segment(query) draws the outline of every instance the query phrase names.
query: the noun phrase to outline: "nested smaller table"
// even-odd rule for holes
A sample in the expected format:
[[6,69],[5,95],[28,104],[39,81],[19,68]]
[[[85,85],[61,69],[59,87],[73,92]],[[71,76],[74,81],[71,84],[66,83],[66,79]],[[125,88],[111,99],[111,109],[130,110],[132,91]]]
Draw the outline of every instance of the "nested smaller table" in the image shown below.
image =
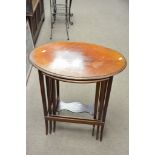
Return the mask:
[[[113,78],[114,75],[122,71],[126,66],[126,61],[123,55],[111,49],[98,45],[80,42],[52,42],[54,43],[49,43],[36,48],[31,52],[30,56],[30,60],[33,65],[38,69],[39,77],[42,99],[44,115],[45,122],[46,134],[50,133],[55,132],[56,126],[56,121],[64,122],[84,124],[92,125],[92,135],[94,135],[96,130],[96,139],[102,140],[107,110],[110,94]],[[60,87],[59,81],[75,83],[80,83],[84,84],[89,83],[96,83],[96,90],[94,104],[88,105],[82,104],[78,102],[66,103],[60,100],[59,85]],[[88,119],[84,118],[68,116],[63,116],[59,114],[59,111],[63,110],[64,108],[73,112],[87,112],[93,115],[92,119]]]

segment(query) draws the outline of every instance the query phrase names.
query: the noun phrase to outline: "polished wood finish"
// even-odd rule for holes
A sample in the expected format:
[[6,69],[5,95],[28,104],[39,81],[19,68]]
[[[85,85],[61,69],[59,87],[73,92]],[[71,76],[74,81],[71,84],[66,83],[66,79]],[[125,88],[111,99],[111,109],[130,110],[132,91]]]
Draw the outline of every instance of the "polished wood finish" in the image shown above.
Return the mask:
[[[57,104],[56,97],[56,82],[55,84],[56,80],[54,79],[52,79],[52,91],[53,97],[52,95],[53,101],[53,115],[56,115],[56,109],[57,111],[56,106],[56,102]],[[53,132],[55,132],[56,126],[56,122],[54,119],[53,124]]]
[[[102,110],[102,120],[100,121],[105,122],[106,116],[108,105],[109,100],[110,96],[110,93],[112,85],[113,77],[111,77],[108,82],[108,84],[106,90],[106,94],[105,98],[103,102],[104,102],[104,108]],[[104,125],[105,125],[104,123],[101,127],[100,137],[100,141],[102,141],[103,133]]]
[[[96,90],[94,107],[93,109],[93,105],[85,105],[78,102],[66,103],[60,100],[59,91],[59,82],[40,71],[39,72],[40,84],[42,99],[44,113],[46,132],[47,135],[48,133],[48,122],[49,124],[49,133],[55,132],[56,128],[56,121],[73,123],[84,124],[93,125],[92,133],[93,137],[95,132],[95,127],[97,127],[96,132],[96,139],[98,140],[100,135],[100,141],[102,141],[104,127],[106,115],[110,93],[112,82],[113,77],[112,76],[101,81],[96,83]],[[57,112],[59,112],[62,110],[68,110],[74,112],[87,112],[93,115],[93,119],[86,119],[75,117],[60,116]],[[46,83],[46,91],[45,88],[45,84],[43,83]],[[46,101],[46,96],[47,98],[47,104]]]
[[[48,114],[48,112],[46,100],[46,93],[45,92],[47,91],[45,91],[44,76],[41,71],[38,71],[39,75],[40,88],[42,97],[43,108],[44,116],[47,116]],[[45,118],[46,135],[48,134],[48,122]]]
[[[34,49],[30,55],[30,59],[32,64],[38,69],[43,108],[44,113],[46,134],[50,133],[55,132],[56,128],[56,121],[72,123],[85,124],[92,125],[92,135],[94,136],[96,130],[96,140],[100,139],[102,142],[103,133],[105,122],[108,105],[113,78],[114,75],[122,71],[126,66],[126,61],[124,57],[119,53],[111,49],[100,46],[93,44],[73,42],[57,42],[44,45]],[[85,105],[78,102],[66,103],[60,100],[60,85],[59,81],[71,82],[78,83],[96,83],[96,89],[94,105]],[[63,116],[59,115],[60,110],[68,110],[74,112],[88,112],[93,115],[93,119],[87,119],[75,117]],[[45,102],[47,97],[47,103]]]
[[112,76],[122,71],[126,66],[126,61],[122,54],[119,53],[111,49],[101,46],[93,44],[77,42],[56,42],[52,43],[49,43],[36,48],[33,50],[30,56],[30,60],[33,65],[40,70],[57,78],[61,80],[61,79],[65,78],[65,79],[81,81],[86,80],[84,81],[91,80],[100,79],[100,80],[106,77]]
[[103,125],[104,123],[105,122],[96,121],[98,120],[84,119],[75,117],[61,116],[56,116],[52,115],[54,116],[45,116],[45,119],[58,121],[63,122],[73,123],[84,124],[93,125],[91,124],[96,125]]
[[[46,86],[47,92],[46,90],[47,94],[48,107],[48,111],[49,115],[53,114],[52,111],[52,107],[53,109],[52,104],[51,91],[51,85],[52,87],[51,83],[51,79],[47,76],[45,77],[46,79]],[[52,132],[52,121],[48,122],[50,123],[50,130],[49,131],[51,135]]]
[[[100,98],[100,104],[98,110],[99,114],[98,112],[98,120],[101,121],[102,109],[103,111],[104,104],[104,100],[106,96],[106,89],[108,81],[107,79],[104,83],[102,81],[101,84]],[[97,128],[96,139],[98,139],[99,134],[99,130],[100,126],[98,124]]]
[[[100,82],[97,82],[96,85],[96,92],[95,97],[94,110],[94,117],[92,118],[96,119],[97,117],[98,103],[100,90]],[[95,126],[96,125],[93,125],[92,136],[94,136]]]

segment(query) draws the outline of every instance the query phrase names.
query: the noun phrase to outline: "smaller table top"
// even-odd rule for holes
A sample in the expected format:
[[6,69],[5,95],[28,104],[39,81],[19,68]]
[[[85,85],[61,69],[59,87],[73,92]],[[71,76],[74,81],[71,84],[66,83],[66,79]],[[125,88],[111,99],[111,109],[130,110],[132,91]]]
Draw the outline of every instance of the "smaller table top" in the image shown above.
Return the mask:
[[94,80],[98,79],[100,80],[104,78],[112,76],[122,71],[126,66],[126,61],[123,55],[119,53],[114,50],[101,46],[93,44],[86,43],[80,42],[53,42],[41,46],[36,48],[31,52],[30,56],[30,60],[33,65],[38,69],[44,72],[60,79],[75,80]]

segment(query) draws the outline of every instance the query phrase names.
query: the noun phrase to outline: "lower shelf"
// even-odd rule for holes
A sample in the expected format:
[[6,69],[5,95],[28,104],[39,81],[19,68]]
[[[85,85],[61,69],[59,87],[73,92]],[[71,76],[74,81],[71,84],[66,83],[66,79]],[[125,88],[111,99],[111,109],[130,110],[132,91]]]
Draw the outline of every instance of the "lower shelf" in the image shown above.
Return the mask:
[[94,111],[94,105],[92,104],[93,105],[89,104],[90,105],[83,104],[79,102],[76,102],[66,103],[62,101],[60,101],[58,109],[58,111],[66,110],[77,113],[85,112],[90,114],[93,115]]

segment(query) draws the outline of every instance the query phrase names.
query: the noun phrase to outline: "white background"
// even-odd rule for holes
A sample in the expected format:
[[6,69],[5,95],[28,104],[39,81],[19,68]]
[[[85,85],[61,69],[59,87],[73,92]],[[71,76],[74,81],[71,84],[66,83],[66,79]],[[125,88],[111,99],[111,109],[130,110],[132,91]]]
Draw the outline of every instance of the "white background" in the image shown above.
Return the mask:
[[[9,0],[0,2],[0,48],[0,143],[0,154],[2,155],[6,154],[17,155],[22,155],[26,154],[26,5],[25,0]],[[155,44],[155,4],[154,0],[130,0],[130,40],[129,44],[130,46],[129,50],[130,86],[130,98],[129,103],[130,111],[129,116],[130,114],[130,155],[155,155],[155,99],[155,94]]]

